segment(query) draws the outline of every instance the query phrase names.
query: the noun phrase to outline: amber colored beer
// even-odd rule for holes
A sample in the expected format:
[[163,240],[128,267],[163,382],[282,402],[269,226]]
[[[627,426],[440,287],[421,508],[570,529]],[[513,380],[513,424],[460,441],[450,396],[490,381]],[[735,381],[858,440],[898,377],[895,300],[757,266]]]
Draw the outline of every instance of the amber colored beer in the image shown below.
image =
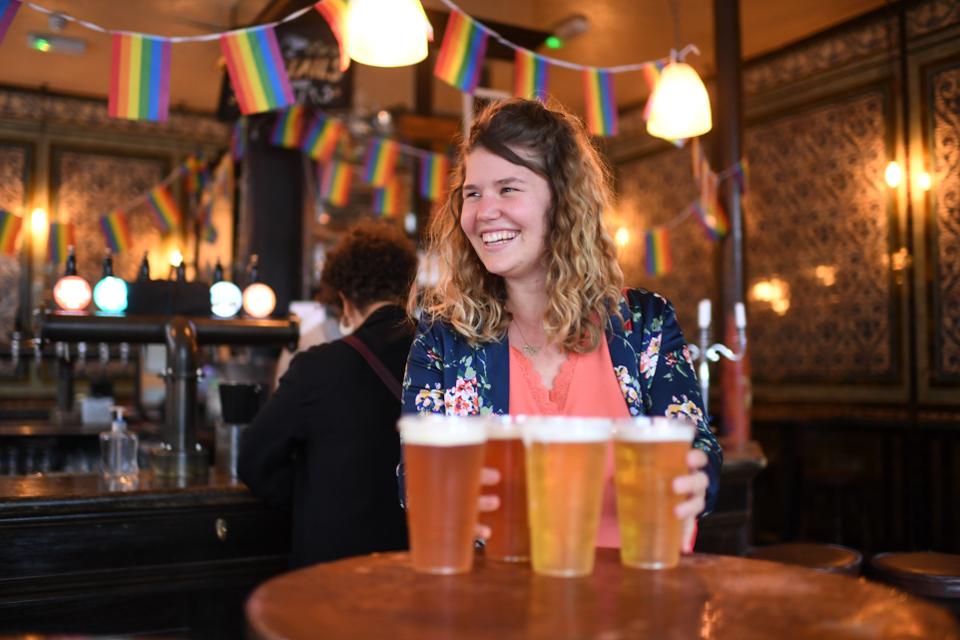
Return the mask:
[[604,459],[611,428],[610,420],[552,417],[525,424],[523,430],[526,449],[529,524],[531,532],[531,558],[534,571],[540,574],[565,577],[589,575],[593,570],[604,477]]
[[438,416],[407,416],[399,420],[405,468],[406,505],[409,534],[411,564],[415,570],[428,573],[449,574],[469,572],[472,566],[474,532],[477,520],[477,506],[480,490],[480,479],[484,453],[485,429],[481,419]]
[[695,428],[688,422],[666,418],[637,418],[616,422],[614,438],[615,476],[617,510],[621,541],[621,561],[626,566],[649,569],[674,568],[679,562],[683,522],[675,515],[674,508],[686,498],[673,492],[673,479],[689,473],[685,457],[690,448]]
[[500,506],[494,511],[480,513],[480,522],[489,527],[491,532],[485,547],[485,556],[490,559],[509,562],[523,562],[529,560],[530,548],[530,537],[527,515],[527,490],[525,466],[525,453],[519,424],[512,416],[492,416],[487,418],[487,440],[484,466],[496,469],[500,474],[500,480],[495,486],[483,487],[482,493],[499,496]]

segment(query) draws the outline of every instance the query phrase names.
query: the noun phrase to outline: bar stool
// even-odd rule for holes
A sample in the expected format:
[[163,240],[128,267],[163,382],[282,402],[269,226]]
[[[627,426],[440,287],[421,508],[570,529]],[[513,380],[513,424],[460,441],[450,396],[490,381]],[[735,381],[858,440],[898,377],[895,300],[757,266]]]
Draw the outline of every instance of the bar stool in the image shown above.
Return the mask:
[[785,543],[753,548],[747,553],[747,557],[801,566],[823,572],[840,574],[855,577],[859,576],[862,562],[862,554],[854,549],[834,544],[806,543]]
[[878,554],[871,558],[869,575],[871,579],[897,587],[912,595],[924,598],[946,607],[960,619],[960,555],[932,552],[891,552]]

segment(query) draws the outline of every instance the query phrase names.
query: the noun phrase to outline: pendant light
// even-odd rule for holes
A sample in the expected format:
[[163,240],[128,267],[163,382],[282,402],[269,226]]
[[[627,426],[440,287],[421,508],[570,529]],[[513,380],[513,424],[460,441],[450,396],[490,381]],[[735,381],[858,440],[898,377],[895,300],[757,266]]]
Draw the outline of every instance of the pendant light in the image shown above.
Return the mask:
[[705,134],[712,129],[712,116],[710,103],[706,88],[696,71],[689,65],[676,59],[676,52],[671,51],[671,60],[663,69],[659,80],[651,97],[650,117],[647,122],[647,130],[650,135],[669,140],[685,139]]
[[396,67],[416,64],[426,58],[428,34],[433,31],[419,0],[351,0],[347,8],[346,25],[346,47],[350,58],[362,64],[381,67]]

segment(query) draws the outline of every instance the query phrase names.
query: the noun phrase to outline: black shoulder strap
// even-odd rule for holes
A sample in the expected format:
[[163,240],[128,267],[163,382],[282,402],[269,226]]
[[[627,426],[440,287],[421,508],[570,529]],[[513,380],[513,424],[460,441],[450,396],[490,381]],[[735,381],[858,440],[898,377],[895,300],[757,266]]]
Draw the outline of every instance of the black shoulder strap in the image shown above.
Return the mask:
[[396,398],[398,401],[402,401],[402,385],[375,354],[360,340],[353,335],[349,335],[341,339],[347,344],[356,350],[366,361],[388,389]]

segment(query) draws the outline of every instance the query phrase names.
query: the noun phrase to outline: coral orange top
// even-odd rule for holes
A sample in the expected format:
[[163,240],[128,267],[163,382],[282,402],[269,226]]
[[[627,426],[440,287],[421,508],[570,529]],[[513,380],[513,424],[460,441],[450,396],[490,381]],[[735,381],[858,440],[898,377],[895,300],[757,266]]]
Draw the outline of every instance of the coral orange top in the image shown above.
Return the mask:
[[[605,337],[598,349],[586,354],[571,353],[556,375],[552,389],[546,389],[531,361],[518,349],[510,347],[510,371],[509,412],[514,415],[553,415],[622,418],[631,417],[615,373]],[[605,468],[603,504],[597,545],[601,547],[619,547],[619,532],[617,527],[615,497],[613,485],[613,460],[612,447],[608,446]]]

